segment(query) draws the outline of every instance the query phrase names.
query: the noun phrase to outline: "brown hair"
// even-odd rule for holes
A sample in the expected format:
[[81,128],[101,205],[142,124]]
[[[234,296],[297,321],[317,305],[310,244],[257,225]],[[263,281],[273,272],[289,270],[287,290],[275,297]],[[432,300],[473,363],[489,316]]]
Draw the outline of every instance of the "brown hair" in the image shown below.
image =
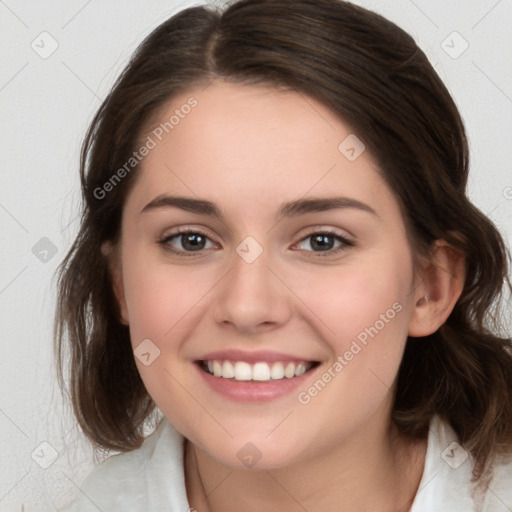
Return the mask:
[[504,284],[509,287],[507,251],[496,227],[468,200],[465,191],[468,174],[468,146],[463,123],[452,98],[428,60],[409,35],[390,21],[368,10],[340,0],[243,0],[230,3],[223,12],[201,6],[183,10],[156,28],[140,46],[92,121],[82,148],[80,174],[84,202],[79,233],[58,270],[58,302],[55,323],[55,344],[59,383],[63,389],[63,368],[68,364],[71,400],[79,425],[96,448],[130,451],[142,444],[144,423],[156,407],[141,381],[134,359],[128,327],[121,323],[106,259],[99,248],[107,240],[118,243],[123,204],[137,177],[136,167],[102,199],[95,193],[132,155],[147,123],[171,97],[193,86],[219,79],[241,84],[284,86],[313,97],[324,104],[347,123],[377,159],[383,175],[399,201],[415,252],[428,255],[434,241],[442,238],[466,256],[467,273],[463,291],[446,323],[429,337],[408,339],[400,368],[392,418],[401,433],[412,438],[424,438],[434,413],[449,421],[463,443],[475,457],[474,476],[477,480],[498,454],[512,449],[512,341],[501,337],[498,306]]

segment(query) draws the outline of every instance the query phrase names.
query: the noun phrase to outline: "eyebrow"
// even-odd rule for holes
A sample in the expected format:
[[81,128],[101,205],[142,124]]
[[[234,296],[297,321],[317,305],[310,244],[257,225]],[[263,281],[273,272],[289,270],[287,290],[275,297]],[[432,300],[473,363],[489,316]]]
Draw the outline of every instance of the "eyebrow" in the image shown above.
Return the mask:
[[[285,203],[281,206],[276,219],[290,218],[309,213],[314,213],[337,209],[345,209],[349,208],[367,212],[378,217],[377,212],[367,204],[353,198],[343,197],[327,197],[323,198],[318,198],[300,199]],[[148,212],[172,207],[181,209],[188,212],[204,215],[224,221],[224,217],[217,205],[210,201],[188,197],[178,196],[172,196],[163,194],[158,196],[149,203],[141,210],[140,214]]]

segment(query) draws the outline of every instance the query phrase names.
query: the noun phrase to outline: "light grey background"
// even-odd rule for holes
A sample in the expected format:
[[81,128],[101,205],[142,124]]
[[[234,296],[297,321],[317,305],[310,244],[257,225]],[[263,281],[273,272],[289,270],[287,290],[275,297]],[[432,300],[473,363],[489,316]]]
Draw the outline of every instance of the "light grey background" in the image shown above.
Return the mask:
[[[52,1],[0,0],[0,104],[1,164],[0,211],[2,249],[0,253],[0,310],[2,325],[0,403],[0,512],[55,510],[68,499],[95,463],[56,387],[52,357],[52,329],[55,295],[51,279],[56,267],[68,249],[76,232],[79,201],[78,150],[89,122],[134,49],[150,31],[176,11],[200,2],[95,0]],[[423,48],[454,97],[467,126],[471,150],[470,197],[495,222],[509,243],[512,238],[512,176],[510,158],[512,126],[512,0],[447,1],[443,0],[359,0],[355,3],[379,12],[407,30]]]

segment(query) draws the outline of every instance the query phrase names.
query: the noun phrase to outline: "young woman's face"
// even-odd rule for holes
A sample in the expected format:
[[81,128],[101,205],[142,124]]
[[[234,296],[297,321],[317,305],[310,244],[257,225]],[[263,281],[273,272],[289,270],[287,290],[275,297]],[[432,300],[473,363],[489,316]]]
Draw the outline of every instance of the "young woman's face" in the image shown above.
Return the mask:
[[[217,460],[232,467],[276,468],[326,452],[388,420],[393,399],[393,385],[403,352],[415,299],[412,255],[397,201],[379,174],[374,159],[347,127],[326,107],[303,94],[215,82],[204,89],[196,88],[173,98],[144,137],[140,175],[125,204],[116,288],[125,320],[129,323],[136,363],[147,390],[163,413],[188,439]],[[208,374],[208,363],[216,375]]]

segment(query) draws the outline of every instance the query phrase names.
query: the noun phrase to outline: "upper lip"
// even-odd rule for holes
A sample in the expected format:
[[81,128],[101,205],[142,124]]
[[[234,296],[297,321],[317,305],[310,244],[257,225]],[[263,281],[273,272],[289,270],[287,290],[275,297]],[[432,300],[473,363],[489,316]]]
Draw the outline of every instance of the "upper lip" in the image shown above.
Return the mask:
[[229,349],[225,350],[210,352],[197,359],[198,361],[219,360],[244,361],[249,363],[264,362],[275,362],[279,361],[294,362],[303,362],[318,361],[318,360],[306,357],[301,357],[280,352],[270,351],[249,351],[237,349]]

